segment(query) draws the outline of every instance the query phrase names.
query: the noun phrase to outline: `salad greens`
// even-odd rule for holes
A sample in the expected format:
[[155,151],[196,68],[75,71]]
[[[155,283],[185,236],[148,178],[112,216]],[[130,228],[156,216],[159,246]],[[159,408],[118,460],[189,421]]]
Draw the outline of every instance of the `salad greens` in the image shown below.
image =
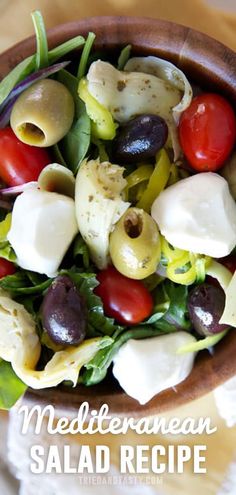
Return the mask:
[[92,47],[96,37],[94,33],[89,31],[87,39],[83,48],[83,50],[80,59],[77,75],[78,80],[80,80],[85,75],[87,67],[88,61]]
[[48,57],[48,48],[47,37],[44,22],[41,13],[38,11],[34,11],[32,14],[32,18],[35,30],[37,50],[36,51],[36,60],[35,64],[37,70],[47,67],[49,62]]
[[172,332],[178,330],[190,330],[191,326],[188,316],[187,302],[188,296],[188,287],[183,285],[177,285],[168,280],[166,280],[153,291],[154,303],[154,308],[153,313],[147,321],[142,324],[145,325],[154,325],[152,326],[166,333]]
[[[28,57],[17,65],[0,83],[0,103],[1,105],[15,86],[29,75],[37,70],[37,61],[36,63],[37,54]],[[52,49],[48,53],[48,61],[51,66],[58,60],[66,55],[71,52],[71,51],[84,45],[85,41],[82,36],[77,36],[71,39]],[[43,22],[41,14],[37,11],[37,22],[39,22],[39,18],[41,17],[40,23],[41,27]]]
[[106,348],[98,352],[96,356],[90,362],[86,364],[86,370],[80,381],[86,385],[93,385],[105,378],[108,369],[112,362],[114,356],[120,347],[126,342],[131,339],[143,339],[174,332],[178,330],[190,330],[191,325],[187,315],[187,305],[188,289],[184,286],[178,286],[167,280],[154,290],[153,296],[157,303],[154,307],[153,314],[144,322],[138,326],[129,329],[121,328],[115,331],[112,335],[114,342]]
[[0,121],[0,127],[2,128],[6,127],[9,121],[11,112],[13,106],[20,94],[36,82],[41,80],[54,74],[62,69],[67,66],[69,62],[62,62],[57,64],[52,65],[49,67],[41,69],[35,72],[27,77],[21,82],[16,85],[9,94],[8,96],[0,106],[0,114],[1,112]]
[[[76,181],[70,172],[77,191],[79,175],[82,190],[75,192],[82,203],[74,201],[74,191],[68,198],[63,190],[64,203],[74,208],[75,231],[61,257],[56,270],[38,272],[17,267],[15,273],[0,278],[0,289],[9,305],[1,308],[3,314],[16,314],[19,310],[24,336],[20,336],[22,351],[28,330],[38,340],[33,351],[35,369],[40,355],[43,363],[55,353],[40,375],[48,387],[48,372],[54,374],[53,386],[63,381],[92,386],[104,379],[118,350],[131,339],[139,340],[179,332],[195,334],[189,308],[190,291],[205,281],[206,274],[217,278],[225,291],[231,279],[229,271],[207,255],[200,255],[173,246],[158,231],[156,218],[150,214],[154,201],[164,189],[189,176],[180,155],[176,123],[181,113],[191,102],[192,90],[184,74],[169,62],[153,57],[130,58],[132,46],[128,45],[123,48],[118,59],[117,67],[98,60],[100,54],[92,52],[96,34],[89,32],[86,40],[80,35],[49,51],[43,16],[36,10],[32,15],[36,38],[36,53],[19,63],[0,83],[0,127],[6,128],[13,107],[20,94],[40,79],[51,77],[54,83],[68,91],[74,109],[68,129],[50,150],[56,161],[77,175]],[[137,282],[147,296],[151,308],[143,318],[132,322],[132,316],[117,318],[116,300],[111,306],[112,312],[107,311],[107,301],[112,296],[109,290],[105,295],[97,290],[102,284],[99,274],[109,268],[111,260],[119,276],[126,275],[124,283]],[[45,299],[58,289],[59,304],[71,293],[74,298],[74,288],[77,292],[77,307],[83,307],[79,324],[87,323],[83,338],[75,343],[53,339],[45,324]],[[136,129],[132,129],[133,112],[144,114],[146,109],[145,90],[149,109],[155,105],[156,124],[164,142],[149,156],[133,160],[127,142],[117,151],[117,134],[124,132],[124,123],[131,121],[130,136],[134,131],[134,142],[128,143],[135,153]],[[112,252],[110,239],[119,223],[129,238],[126,251],[130,257],[137,237],[141,237],[147,216],[150,230],[144,240],[155,238],[155,269],[147,273],[147,267],[152,255],[146,254],[140,258],[145,275],[133,278],[122,269],[122,256],[119,269],[114,261],[116,253]],[[0,408],[9,409],[28,387],[16,376],[10,363],[0,359]],[[12,214],[1,210],[0,235],[0,257],[17,264],[17,257],[7,237],[11,227]],[[182,346],[177,354],[193,353],[216,345],[227,334],[228,328],[222,327],[222,331],[214,335],[197,336],[199,340]],[[49,174],[48,189],[35,180],[29,185],[46,197],[50,192],[59,193]],[[30,385],[37,383],[37,370],[23,365],[19,376],[26,376]],[[55,62],[79,47],[83,47],[79,61]],[[3,189],[3,194],[28,192],[18,183],[15,188]],[[125,94],[127,80],[134,89],[129,102]],[[151,142],[150,132],[142,131],[146,142],[151,148],[157,144]],[[86,77],[92,60],[100,62],[94,70]],[[75,311],[73,298],[69,316],[65,313],[69,322]],[[136,311],[140,302],[136,292],[134,304]],[[141,80],[136,79],[135,71],[143,72]],[[179,162],[172,163],[174,154],[180,157]],[[122,220],[123,212],[130,212],[126,220]],[[109,83],[110,72],[114,77],[115,83]],[[146,113],[153,126],[154,116]],[[79,225],[77,209],[83,218]],[[60,237],[66,238],[66,225]],[[83,197],[83,188],[90,193]],[[166,93],[168,102],[162,105]],[[59,318],[64,318],[59,307]],[[35,133],[34,124],[29,132]],[[103,100],[104,85],[107,92]],[[105,70],[104,81],[100,75]],[[105,259],[104,266],[98,264]]]
[[118,59],[118,64],[117,66],[118,70],[123,70],[130,57],[132,48],[133,47],[129,44],[122,49],[122,50]]
[[37,283],[33,282],[32,274],[28,271],[24,270],[18,270],[15,274],[6,276],[0,280],[0,287],[14,296],[19,295],[25,295],[42,294],[44,290],[45,290],[51,285],[52,279],[44,279],[46,278],[35,273],[35,277],[38,277],[39,279]]
[[78,78],[74,76],[65,70],[61,70],[58,74],[57,79],[67,87],[73,96],[75,104],[75,116],[74,121],[70,130],[60,143],[60,148],[58,145],[58,149],[67,165],[75,175],[80,164],[87,154],[90,145],[91,135],[91,125],[90,120],[87,114],[84,102],[78,97]]
[[18,377],[14,372],[10,363],[2,360],[0,360],[0,409],[9,410],[16,402],[26,391],[27,387]]
[[8,240],[7,239],[7,235],[10,229],[11,223],[11,213],[8,213],[5,218],[5,219],[0,222],[0,257],[1,257],[10,261],[15,262],[16,260],[16,256]]

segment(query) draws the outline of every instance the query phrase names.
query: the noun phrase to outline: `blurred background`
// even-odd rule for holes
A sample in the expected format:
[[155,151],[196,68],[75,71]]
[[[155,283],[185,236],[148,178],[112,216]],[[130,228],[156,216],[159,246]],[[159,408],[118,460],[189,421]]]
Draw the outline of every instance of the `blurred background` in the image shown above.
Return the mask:
[[[101,443],[110,446],[112,453],[112,472],[117,476],[118,448],[121,443],[136,445],[140,443],[154,445],[160,443],[166,446],[171,443],[178,444],[188,444],[192,447],[195,443],[207,446],[207,467],[208,471],[206,475],[193,475],[193,467],[190,462],[184,475],[164,475],[159,485],[143,486],[103,486],[102,490],[97,485],[87,487],[79,484],[76,477],[53,477],[41,476],[33,477],[29,472],[28,462],[30,445],[40,442],[47,447],[53,440],[45,433],[36,441],[33,435],[26,438],[20,435],[20,425],[14,412],[11,415],[10,428],[8,433],[9,416],[5,414],[0,414],[0,495],[63,495],[69,491],[70,495],[136,495],[179,495],[185,493],[189,495],[236,495],[236,426],[229,428],[219,414],[219,406],[225,399],[224,391],[219,391],[217,409],[214,395],[210,394],[202,399],[193,402],[170,413],[166,417],[178,416],[182,418],[188,417],[210,416],[214,425],[218,428],[218,432],[211,436],[164,438],[160,436],[141,438],[131,434],[123,438],[109,436],[100,438],[56,438],[57,444],[70,443],[75,449],[81,442],[92,445]],[[171,20],[202,31],[221,41],[236,51],[236,0],[94,0],[0,0],[0,51],[2,52],[18,41],[32,34],[33,30],[30,12],[35,9],[40,9],[43,14],[47,28],[84,17],[103,15],[131,15],[146,16]],[[236,399],[234,403],[229,403],[228,408],[236,408]],[[8,441],[10,464],[6,455]],[[20,484],[15,480],[15,476],[20,479]]]
[[48,28],[53,26],[80,18],[89,16],[106,15],[128,15],[147,16],[171,20],[200,30],[214,37],[219,39],[227,45],[236,49],[236,38],[235,34],[236,22],[236,0],[230,0],[120,0],[50,0],[0,0],[1,17],[0,18],[0,49],[3,51],[12,44],[17,41],[24,38],[32,33],[32,24],[30,16],[30,12],[35,9],[40,9],[45,17]]

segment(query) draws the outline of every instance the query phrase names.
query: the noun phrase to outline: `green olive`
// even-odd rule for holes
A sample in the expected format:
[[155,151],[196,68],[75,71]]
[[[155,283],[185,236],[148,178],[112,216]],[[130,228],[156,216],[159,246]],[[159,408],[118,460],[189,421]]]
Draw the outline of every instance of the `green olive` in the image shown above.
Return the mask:
[[130,278],[137,279],[143,279],[154,273],[159,262],[161,254],[160,238],[157,225],[150,215],[143,210],[138,208],[129,208],[119,220],[110,236],[110,255],[113,263],[117,270],[124,275]]
[[11,114],[10,123],[13,130],[17,137],[24,143],[40,147],[47,147],[55,144],[67,134],[72,124],[74,115],[74,102],[72,96],[66,87],[60,82],[50,79],[44,79],[34,84],[21,94],[14,105]]
[[39,188],[47,191],[54,192],[68,196],[74,198],[75,192],[75,179],[73,173],[68,169],[62,165],[55,163],[53,163],[46,166],[41,172],[38,178],[38,184]]

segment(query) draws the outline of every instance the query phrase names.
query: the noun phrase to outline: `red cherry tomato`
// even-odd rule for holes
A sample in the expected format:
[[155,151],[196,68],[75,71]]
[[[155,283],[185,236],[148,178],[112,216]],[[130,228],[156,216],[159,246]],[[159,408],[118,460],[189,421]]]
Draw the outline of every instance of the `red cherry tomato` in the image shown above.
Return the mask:
[[0,178],[9,186],[13,186],[20,185],[24,183],[37,180],[42,169],[51,162],[49,155],[45,149],[33,146],[30,146],[20,141],[15,135],[11,128],[9,127],[0,130]]
[[183,113],[180,120],[179,131],[180,144],[185,155],[192,167],[199,172],[216,171],[222,166],[232,150],[236,137],[236,119],[232,108],[228,102],[222,96],[212,93],[206,93],[195,97],[189,107]]
[[130,279],[121,274],[113,267],[108,267],[108,268],[98,273],[97,279],[100,283],[95,289],[94,291],[102,300],[104,307],[104,311],[107,316],[114,318],[121,324],[130,325],[138,324],[151,314],[153,307],[153,301],[151,295],[141,281]]
[[14,274],[16,270],[15,265],[11,262],[3,258],[0,258],[0,279],[8,275],[10,275]]
[[223,264],[233,275],[236,270],[236,256],[232,255],[229,255],[229,256],[219,259],[219,262]]

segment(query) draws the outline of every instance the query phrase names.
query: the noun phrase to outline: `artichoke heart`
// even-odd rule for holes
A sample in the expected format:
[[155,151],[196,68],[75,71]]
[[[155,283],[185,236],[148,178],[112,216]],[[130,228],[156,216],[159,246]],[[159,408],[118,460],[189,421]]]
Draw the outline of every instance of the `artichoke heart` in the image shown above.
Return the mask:
[[36,368],[41,352],[41,345],[36,330],[36,326],[33,317],[26,310],[23,305],[19,304],[2,292],[0,295],[0,357],[6,361],[11,362],[12,367],[17,376],[27,385],[35,389],[41,389],[56,386],[65,380],[72,381],[74,387],[77,383],[79,374],[81,367],[87,363],[93,358],[97,351],[113,342],[110,337],[87,339],[77,346],[69,347],[55,353],[42,371],[37,371]]
[[98,268],[102,269],[106,268],[109,262],[109,236],[115,224],[119,220],[130,204],[122,200],[122,192],[126,186],[126,181],[123,177],[124,168],[107,162],[100,163],[99,160],[84,160],[80,167],[79,171],[76,178],[75,203],[76,207],[76,217],[80,232],[89,249],[91,258]]
[[121,123],[127,122],[137,115],[146,114],[152,114],[157,115],[163,118],[168,126],[170,139],[174,150],[175,160],[179,157],[181,151],[178,140],[177,128],[174,116],[174,110],[178,108],[182,98],[182,91],[168,81],[149,73],[148,74],[143,71],[137,72],[119,71],[109,63],[98,60],[92,63],[87,74],[88,90],[94,99],[98,101],[101,105],[109,110],[116,122]]

